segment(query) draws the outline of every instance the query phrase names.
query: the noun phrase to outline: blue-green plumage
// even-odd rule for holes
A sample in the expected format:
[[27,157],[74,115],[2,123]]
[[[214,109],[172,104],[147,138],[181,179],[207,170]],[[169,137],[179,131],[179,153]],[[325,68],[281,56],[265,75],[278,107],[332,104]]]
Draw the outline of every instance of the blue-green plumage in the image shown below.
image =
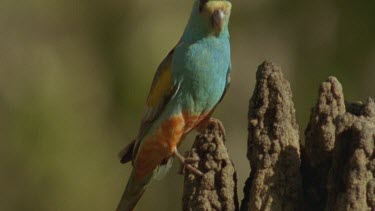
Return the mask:
[[180,112],[181,109],[189,111],[193,114],[199,114],[208,112],[219,102],[229,81],[227,76],[230,71],[230,47],[228,26],[226,26],[220,31],[213,30],[211,24],[207,19],[209,17],[199,14],[199,1],[196,1],[187,26],[181,39],[180,43],[176,46],[172,63],[172,74],[176,84],[180,85],[178,93],[167,109],[171,109],[175,112]]
[[181,157],[176,150],[181,139],[192,129],[208,119],[225,94],[229,84],[229,76],[231,67],[230,56],[230,47],[228,26],[231,9],[231,3],[227,0],[195,0],[190,18],[180,41],[163,61],[156,72],[146,104],[146,108],[139,132],[134,141],[121,152],[122,162],[133,161],[133,170],[125,191],[116,211],[128,211],[133,209],[141,196],[150,180],[166,171],[171,156]]
[[189,111],[195,114],[205,113],[212,109],[219,101],[223,94],[227,83],[227,75],[230,70],[230,46],[228,36],[224,35],[219,37],[213,36],[206,37],[193,43],[184,42],[184,40],[175,48],[175,56],[173,60],[173,66],[172,73],[176,83],[180,85],[179,90],[170,107],[178,111],[178,105],[182,107],[180,109]]

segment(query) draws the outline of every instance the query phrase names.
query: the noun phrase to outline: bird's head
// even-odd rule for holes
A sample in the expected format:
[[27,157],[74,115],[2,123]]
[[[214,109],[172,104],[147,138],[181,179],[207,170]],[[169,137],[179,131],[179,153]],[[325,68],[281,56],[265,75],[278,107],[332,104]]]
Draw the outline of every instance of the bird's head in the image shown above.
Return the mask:
[[196,4],[194,8],[202,18],[207,20],[213,29],[217,32],[221,32],[227,25],[228,24],[231,11],[231,4],[230,0],[197,0]]
[[185,39],[198,39],[203,36],[212,35],[218,36],[228,34],[228,27],[229,19],[231,12],[231,2],[228,0],[194,0],[194,4],[190,19],[188,24],[185,30]]

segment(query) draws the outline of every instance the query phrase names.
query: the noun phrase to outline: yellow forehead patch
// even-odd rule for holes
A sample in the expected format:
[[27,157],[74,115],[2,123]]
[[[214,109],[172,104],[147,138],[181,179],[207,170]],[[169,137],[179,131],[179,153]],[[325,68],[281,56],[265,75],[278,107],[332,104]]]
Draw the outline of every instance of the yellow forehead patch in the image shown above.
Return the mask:
[[230,15],[231,7],[232,6],[230,2],[228,1],[210,1],[206,3],[205,10],[210,14],[212,14],[215,10],[220,9],[224,10],[226,13],[226,15]]

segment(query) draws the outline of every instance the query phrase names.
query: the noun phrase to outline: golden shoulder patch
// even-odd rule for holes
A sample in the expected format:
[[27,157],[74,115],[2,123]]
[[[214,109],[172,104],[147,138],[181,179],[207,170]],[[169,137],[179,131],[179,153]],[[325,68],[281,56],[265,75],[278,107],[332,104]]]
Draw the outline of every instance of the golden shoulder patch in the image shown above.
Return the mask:
[[147,106],[151,107],[156,105],[162,100],[164,96],[169,95],[173,88],[172,77],[171,68],[171,64],[169,61],[163,68],[162,66],[163,69],[158,77],[158,78],[149,94],[147,101]]

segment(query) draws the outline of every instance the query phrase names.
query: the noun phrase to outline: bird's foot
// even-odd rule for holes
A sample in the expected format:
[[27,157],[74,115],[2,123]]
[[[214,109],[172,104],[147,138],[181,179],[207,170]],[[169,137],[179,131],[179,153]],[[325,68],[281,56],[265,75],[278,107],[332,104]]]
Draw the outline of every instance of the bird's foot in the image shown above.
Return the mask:
[[207,128],[211,129],[218,128],[222,136],[225,136],[226,132],[223,123],[218,119],[214,118],[210,118],[206,120],[199,125],[198,124],[197,131],[200,133],[204,133],[204,132],[206,129]]
[[190,165],[195,162],[199,161],[199,159],[193,158],[186,158],[179,153],[176,147],[175,148],[173,154],[173,155],[180,163],[181,167],[179,173],[180,174],[184,174],[184,170],[186,170],[190,172],[191,173],[195,174],[197,176],[203,176],[204,174],[196,168],[194,166]]

